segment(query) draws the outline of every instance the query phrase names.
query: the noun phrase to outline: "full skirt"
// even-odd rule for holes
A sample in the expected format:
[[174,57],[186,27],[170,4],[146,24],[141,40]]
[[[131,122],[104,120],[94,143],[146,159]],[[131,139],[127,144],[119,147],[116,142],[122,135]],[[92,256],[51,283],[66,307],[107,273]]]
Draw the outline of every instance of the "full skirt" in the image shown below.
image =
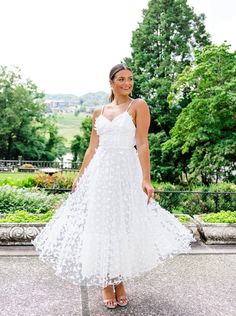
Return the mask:
[[56,275],[75,284],[90,286],[94,285],[105,287],[112,278],[118,278],[123,281],[140,276],[156,267],[167,259],[181,253],[190,252],[191,244],[195,239],[189,229],[183,225],[168,211],[164,209],[153,199],[147,204],[147,196],[142,189],[142,172],[137,152],[134,148],[128,149],[115,149],[98,147],[94,155],[77,184],[75,192],[69,194],[68,198],[55,212],[54,216],[32,242],[42,261],[50,265],[55,271]]

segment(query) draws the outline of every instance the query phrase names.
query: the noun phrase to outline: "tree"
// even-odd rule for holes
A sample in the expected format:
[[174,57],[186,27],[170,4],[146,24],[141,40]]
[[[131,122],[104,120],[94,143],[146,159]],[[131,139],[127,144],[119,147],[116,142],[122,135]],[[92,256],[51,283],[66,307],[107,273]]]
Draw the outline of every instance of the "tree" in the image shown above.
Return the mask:
[[[149,0],[148,9],[143,10],[143,20],[139,25],[138,29],[133,32],[132,40],[131,44],[132,52],[131,58],[125,58],[125,62],[134,70],[134,97],[144,97],[151,109],[151,123],[150,132],[159,132],[163,130],[168,137],[170,130],[174,125],[177,116],[181,109],[171,111],[168,104],[167,99],[171,85],[178,74],[182,72],[186,65],[189,65],[193,58],[193,49],[200,48],[210,43],[209,36],[205,31],[204,20],[205,18],[203,14],[197,16],[194,12],[192,8],[188,6],[186,0]],[[183,103],[183,106],[187,105]]]
[[197,50],[195,54],[195,62],[188,66],[178,78],[172,88],[172,92],[169,97],[170,107],[178,107],[183,98],[184,91],[188,88],[191,101],[185,109],[180,114],[171,132],[171,137],[163,146],[163,151],[175,154],[188,155],[188,160],[186,160],[186,168],[192,180],[200,177],[203,184],[208,185],[221,179],[227,180],[232,179],[232,175],[236,165],[236,124],[235,120],[236,116],[236,52],[229,52],[230,46],[224,43],[220,46],[212,45],[206,47],[202,50]]
[[68,151],[64,143],[65,139],[61,136],[58,134],[58,130],[56,126],[56,122],[54,118],[55,117],[48,117],[47,126],[48,132],[48,136],[47,140],[45,144],[44,152],[41,158],[43,160],[47,160],[51,161],[55,159],[56,158],[62,159],[63,155]]
[[92,119],[90,116],[86,116],[81,123],[81,129],[80,127],[81,134],[77,135],[75,135],[71,145],[71,151],[73,154],[73,161],[78,161],[78,158],[81,163],[83,160],[84,155],[89,145],[90,138],[91,134],[92,126]]
[[20,69],[16,68],[10,70],[6,67],[1,66],[0,71],[0,155],[1,159],[17,159],[20,154],[25,159],[40,159],[45,158],[53,160],[67,150],[63,144],[63,139],[58,136],[56,128],[54,126],[55,122],[51,118],[46,116],[46,106],[43,100],[44,95],[37,90],[37,86],[30,80],[23,81],[21,74]]
[[210,43],[209,35],[206,33],[204,23],[204,15],[196,15],[191,7],[188,6],[186,0],[150,0],[147,9],[143,11],[143,20],[137,29],[133,33],[131,45],[132,51],[131,58],[125,58],[124,62],[133,69],[134,75],[134,84],[133,97],[143,97],[147,102],[150,108],[151,114],[151,122],[149,133],[162,133],[152,137],[151,148],[152,153],[159,153],[158,157],[151,153],[151,161],[155,161],[157,164],[152,163],[151,173],[166,181],[179,181],[179,177],[176,167],[180,161],[169,160],[169,155],[162,153],[160,140],[164,141],[170,137],[169,133],[182,109],[190,102],[187,90],[179,107],[170,108],[167,99],[172,84],[178,75],[193,59],[193,52],[195,48],[201,48]]

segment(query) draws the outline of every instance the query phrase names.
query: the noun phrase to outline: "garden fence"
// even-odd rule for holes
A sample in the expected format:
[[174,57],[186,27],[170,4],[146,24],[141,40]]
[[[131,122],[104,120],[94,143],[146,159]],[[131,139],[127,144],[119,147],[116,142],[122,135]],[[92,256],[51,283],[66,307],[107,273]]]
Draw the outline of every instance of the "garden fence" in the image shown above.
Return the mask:
[[[45,168],[56,168],[61,170],[62,171],[78,171],[80,166],[80,162],[64,161],[63,160],[63,159],[59,161],[51,161],[31,160],[24,160],[20,158],[17,160],[0,160],[0,172],[4,172],[25,171],[36,171]],[[29,167],[24,167],[24,165],[32,165]]]
[[[154,196],[155,200],[159,202],[162,207],[174,213],[180,213],[192,215],[201,213],[218,212],[223,210],[228,211],[236,211],[236,192],[229,192],[193,191],[186,191],[182,190],[178,191],[167,191],[155,190]],[[70,189],[44,188],[44,190],[57,193],[62,192],[70,192]]]

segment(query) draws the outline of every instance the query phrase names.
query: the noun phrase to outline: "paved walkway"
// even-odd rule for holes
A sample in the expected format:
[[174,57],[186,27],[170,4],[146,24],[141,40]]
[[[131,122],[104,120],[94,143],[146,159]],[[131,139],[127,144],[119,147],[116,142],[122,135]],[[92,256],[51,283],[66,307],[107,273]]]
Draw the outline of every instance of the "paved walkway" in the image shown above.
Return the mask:
[[82,287],[74,285],[55,276],[51,267],[47,266],[39,260],[32,246],[0,246],[0,316],[104,316],[108,315],[137,316],[200,316],[204,315],[213,316],[236,316],[236,245],[222,246],[218,245],[210,246],[200,243],[195,243],[192,247],[192,251],[188,254],[182,254],[167,261],[150,272],[135,280],[131,280],[125,284],[130,302],[127,307],[118,307],[114,310],[109,310],[104,307],[101,298],[101,289],[96,287]]

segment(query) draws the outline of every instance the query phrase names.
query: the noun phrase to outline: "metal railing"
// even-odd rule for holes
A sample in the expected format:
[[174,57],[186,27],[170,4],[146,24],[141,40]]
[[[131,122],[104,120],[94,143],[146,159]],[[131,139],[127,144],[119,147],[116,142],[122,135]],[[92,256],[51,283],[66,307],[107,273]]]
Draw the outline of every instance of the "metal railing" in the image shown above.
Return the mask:
[[[63,160],[57,161],[49,161],[31,160],[27,160],[20,159],[16,160],[0,160],[0,172],[10,172],[18,170],[19,171],[35,171],[44,168],[58,168],[62,170],[60,171],[78,171],[80,166],[80,162],[64,161]],[[31,166],[27,168],[28,167],[23,165],[31,165]]]
[[[170,191],[155,190],[155,198],[161,206],[171,212],[184,213],[192,215],[201,213],[216,212],[224,210],[236,211],[236,192],[223,192],[201,191],[188,191],[186,190]],[[62,171],[78,171],[80,167],[80,162],[62,161],[45,161],[23,160],[20,155],[18,160],[0,160],[0,172],[24,171],[34,171],[46,168],[52,168],[59,169]],[[70,192],[70,189],[58,188],[38,188],[40,189],[55,193],[66,192]],[[33,166],[33,168],[22,168],[24,164],[29,164]]]
[[[171,212],[176,213],[180,213],[192,215],[202,213],[218,212],[224,210],[236,211],[236,192],[229,192],[193,191],[167,191],[155,190],[154,195],[155,200],[159,202],[160,206],[161,206]],[[56,188],[38,188],[44,190],[55,193],[70,192],[70,189]]]
[[167,209],[172,212],[185,213],[191,215],[202,213],[217,212],[224,210],[236,211],[236,192],[223,192],[201,191],[187,191],[182,190],[176,191],[167,191],[155,190],[155,199],[159,202],[162,207]]

